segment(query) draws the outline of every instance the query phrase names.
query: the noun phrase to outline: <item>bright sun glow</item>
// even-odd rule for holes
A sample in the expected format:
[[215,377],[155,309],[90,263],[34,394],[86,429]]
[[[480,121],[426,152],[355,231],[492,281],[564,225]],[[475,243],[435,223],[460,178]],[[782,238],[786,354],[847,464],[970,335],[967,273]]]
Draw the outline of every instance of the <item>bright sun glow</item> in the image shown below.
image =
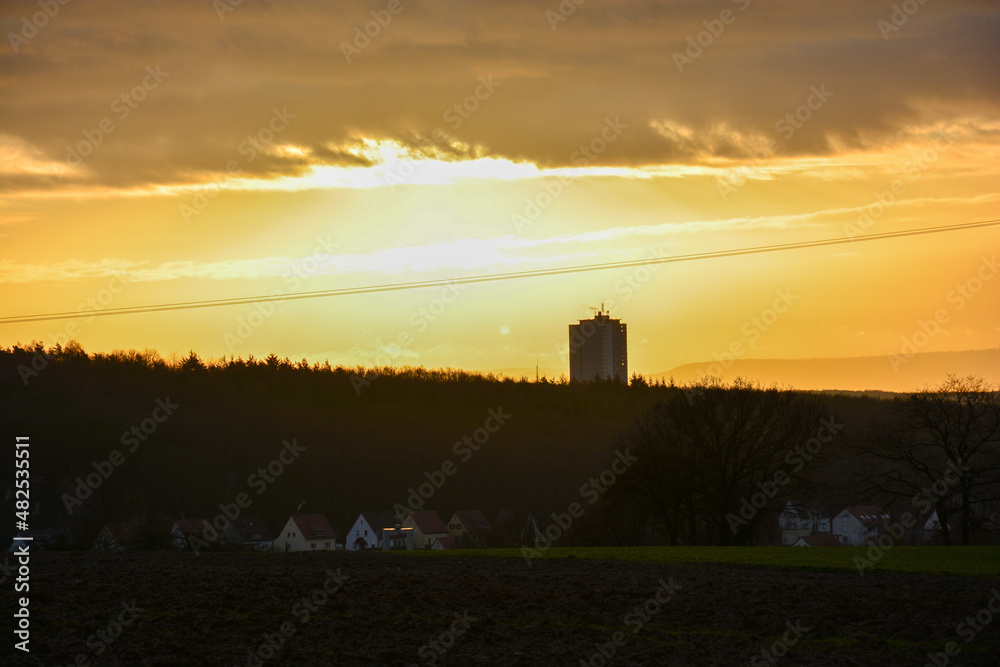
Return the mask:
[[[705,45],[696,40],[720,14],[701,3],[672,1],[625,10],[614,3],[583,4],[557,22],[532,3],[410,4],[355,54],[340,47],[373,17],[369,8],[320,9],[312,3],[229,3],[222,16],[182,3],[133,3],[127,16],[110,13],[98,1],[67,6],[6,55],[0,106],[0,291],[4,314],[53,313],[258,296],[274,297],[275,309],[249,337],[227,336],[256,311],[253,304],[81,319],[72,334],[61,320],[1,324],[0,344],[76,339],[87,349],[196,350],[205,356],[268,354],[352,364],[370,362],[405,330],[413,338],[396,362],[490,370],[547,364],[556,376],[567,370],[567,326],[604,301],[629,325],[629,368],[653,374],[714,363],[815,358],[887,358],[922,342],[912,361],[871,371],[886,388],[940,382],[940,370],[921,353],[962,354],[1000,346],[999,280],[992,277],[997,228],[859,242],[857,237],[1000,219],[1000,152],[995,55],[978,45],[995,43],[996,7],[982,2],[920,3],[919,13],[884,36],[878,25],[891,11],[879,3],[825,3],[790,11],[786,3],[726,3],[737,19]],[[441,310],[441,290],[428,288],[310,300],[281,300],[285,294],[635,261],[650,264],[471,284]],[[719,256],[720,252],[818,240],[854,239],[839,246]],[[800,298],[766,329],[753,322],[788,290]],[[25,10],[7,2],[0,11],[16,36]],[[922,324],[938,316],[946,322],[924,341]],[[658,264],[664,256],[715,257]]]

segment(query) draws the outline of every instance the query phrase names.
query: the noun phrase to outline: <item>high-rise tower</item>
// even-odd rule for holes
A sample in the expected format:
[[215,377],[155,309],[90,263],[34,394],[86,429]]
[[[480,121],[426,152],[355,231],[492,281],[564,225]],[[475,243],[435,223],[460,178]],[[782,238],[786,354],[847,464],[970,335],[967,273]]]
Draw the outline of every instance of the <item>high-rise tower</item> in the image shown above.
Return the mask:
[[617,319],[611,319],[605,311],[603,307],[596,312],[594,318],[589,320],[580,320],[578,324],[569,326],[570,381],[575,382],[612,379],[624,383],[628,382],[627,363],[627,340],[626,325]]

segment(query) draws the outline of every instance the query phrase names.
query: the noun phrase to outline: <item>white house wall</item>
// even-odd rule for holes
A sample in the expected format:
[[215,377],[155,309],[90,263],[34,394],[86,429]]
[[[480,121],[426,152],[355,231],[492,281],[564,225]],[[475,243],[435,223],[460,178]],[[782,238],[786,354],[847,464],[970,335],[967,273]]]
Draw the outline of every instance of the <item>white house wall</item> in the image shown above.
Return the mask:
[[367,548],[378,548],[380,545],[380,538],[367,522],[363,515],[360,515],[352,528],[348,534],[345,543],[345,550],[356,550],[354,545],[359,538],[365,541]]

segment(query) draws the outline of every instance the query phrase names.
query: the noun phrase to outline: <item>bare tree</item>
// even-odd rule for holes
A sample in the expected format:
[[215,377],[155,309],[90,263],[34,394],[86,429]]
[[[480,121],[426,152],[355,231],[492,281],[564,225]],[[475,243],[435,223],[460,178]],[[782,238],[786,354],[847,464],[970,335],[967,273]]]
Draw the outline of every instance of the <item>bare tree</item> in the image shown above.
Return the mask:
[[897,420],[890,424],[876,424],[862,444],[862,450],[876,465],[868,479],[868,488],[898,497],[912,497],[915,506],[936,510],[945,545],[951,544],[949,521],[953,508],[958,507],[962,544],[970,544],[973,521],[973,505],[997,499],[997,488],[1000,483],[1000,387],[992,386],[979,376],[957,377],[950,374],[941,386],[916,393],[897,405]]
[[[616,492],[644,500],[655,512],[675,542],[686,526],[692,542],[697,536],[699,522],[707,522],[721,544],[748,544],[753,540],[757,524],[766,511],[776,510],[789,486],[789,456],[816,432],[823,411],[819,401],[773,387],[768,389],[737,379],[731,387],[714,382],[676,393],[672,398],[657,403],[649,414],[638,420],[618,444],[629,446],[640,462],[621,482]],[[766,503],[750,506],[750,497],[764,497]]]
[[694,542],[696,534],[693,517],[697,470],[693,466],[693,452],[685,451],[686,440],[673,436],[667,405],[661,401],[649,412],[637,418],[630,429],[618,437],[615,448],[628,448],[640,464],[618,481],[609,494],[609,501],[627,513],[652,515],[661,523],[670,545],[679,545],[683,531],[687,526],[689,542]]

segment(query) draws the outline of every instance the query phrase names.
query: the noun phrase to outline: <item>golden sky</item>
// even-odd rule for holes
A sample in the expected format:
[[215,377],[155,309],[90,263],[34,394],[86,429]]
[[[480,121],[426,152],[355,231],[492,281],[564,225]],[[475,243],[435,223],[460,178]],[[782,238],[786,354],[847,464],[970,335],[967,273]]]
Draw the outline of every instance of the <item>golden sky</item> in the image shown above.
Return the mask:
[[[35,2],[6,2],[0,14],[0,315],[10,316],[363,286],[649,258],[1000,218],[1000,7],[993,0],[908,3],[870,1],[582,2],[233,2],[69,2],[46,16]],[[0,345],[76,338],[89,351],[152,347],[167,356],[193,349],[205,357],[270,354],[348,365],[382,363],[475,369],[534,367],[567,373],[567,327],[604,302],[629,325],[629,372],[655,373],[714,358],[740,344],[743,358],[803,358],[898,354],[929,319],[943,320],[919,351],[991,349],[1000,345],[1000,279],[995,280],[1000,228],[990,228],[811,249],[461,286],[122,316],[0,325]]]

